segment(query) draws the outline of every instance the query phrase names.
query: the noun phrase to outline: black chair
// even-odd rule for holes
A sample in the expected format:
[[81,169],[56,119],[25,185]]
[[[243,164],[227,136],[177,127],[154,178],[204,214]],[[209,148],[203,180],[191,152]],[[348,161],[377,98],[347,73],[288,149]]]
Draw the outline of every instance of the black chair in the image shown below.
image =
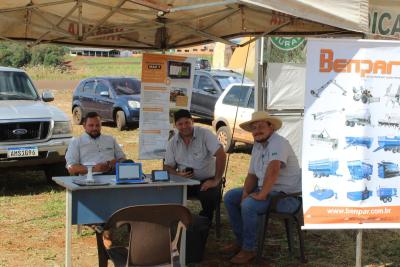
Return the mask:
[[[226,181],[225,177],[222,177],[222,179],[220,185],[220,193],[217,200],[215,212],[214,216],[215,218],[215,228],[216,238],[219,239],[221,234],[221,204],[223,196],[223,192],[225,187]],[[194,197],[190,197],[187,199],[192,200],[198,200],[198,199]]]
[[[301,193],[290,194],[286,194],[282,193],[282,194],[272,197],[271,204],[265,214],[261,214],[259,217],[259,221],[258,244],[257,259],[261,260],[263,250],[264,246],[266,233],[268,228],[268,223],[271,218],[280,219],[284,220],[287,238],[289,254],[291,255],[293,250],[293,245],[294,241],[293,234],[293,225],[298,235],[300,255],[300,262],[305,263],[306,261],[304,249],[304,236],[301,227],[304,223],[303,222],[303,217],[302,200]],[[297,198],[300,202],[298,209],[293,212],[288,213],[284,212],[279,212],[276,210],[277,204],[279,201],[287,197],[293,197]]]
[[216,238],[219,239],[221,234],[221,203],[225,186],[226,182],[226,181],[225,177],[222,177],[220,190],[220,194],[218,199],[215,211],[215,222]]
[[[186,229],[193,219],[190,212],[186,207],[179,205],[169,204],[167,205],[151,205],[133,206],[121,209],[115,212],[108,220],[102,229],[96,229],[96,235],[99,257],[99,267],[106,267],[108,264],[108,259],[112,260],[115,267],[144,266],[165,265],[170,266],[179,265],[179,248],[183,229]],[[118,228],[124,225],[128,225],[129,231],[129,247],[115,246],[108,249],[104,246],[103,235],[112,229]],[[176,232],[175,236],[172,240],[172,232]]]

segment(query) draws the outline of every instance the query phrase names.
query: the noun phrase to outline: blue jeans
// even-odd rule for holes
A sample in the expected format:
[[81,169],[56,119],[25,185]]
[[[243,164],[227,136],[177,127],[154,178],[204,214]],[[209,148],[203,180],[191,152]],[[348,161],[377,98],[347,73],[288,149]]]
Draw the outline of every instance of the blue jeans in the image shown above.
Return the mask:
[[[229,216],[229,220],[238,244],[243,249],[247,251],[255,251],[257,248],[257,229],[258,215],[265,213],[270,203],[271,196],[279,194],[278,192],[273,191],[269,193],[266,200],[256,200],[249,196],[241,202],[242,192],[243,194],[243,188],[236,188],[227,192],[224,197],[224,202]],[[254,191],[255,192],[259,191],[258,187]]]

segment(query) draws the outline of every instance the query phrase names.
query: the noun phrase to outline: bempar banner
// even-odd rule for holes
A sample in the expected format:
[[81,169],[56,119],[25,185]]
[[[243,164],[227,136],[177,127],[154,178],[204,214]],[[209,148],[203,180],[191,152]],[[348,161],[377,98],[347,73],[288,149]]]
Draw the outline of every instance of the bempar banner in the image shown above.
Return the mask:
[[400,228],[400,200],[398,196],[400,185],[400,42],[390,41],[309,39],[307,45],[307,61],[302,166],[303,174],[303,204],[305,229],[329,229]]

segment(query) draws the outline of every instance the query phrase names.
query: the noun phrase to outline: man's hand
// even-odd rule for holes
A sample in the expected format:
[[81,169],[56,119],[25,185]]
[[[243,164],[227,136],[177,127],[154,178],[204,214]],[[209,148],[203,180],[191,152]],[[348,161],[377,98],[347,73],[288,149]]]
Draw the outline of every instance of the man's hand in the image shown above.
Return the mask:
[[193,172],[189,172],[181,171],[183,172],[178,171],[175,173],[179,176],[187,178],[192,178],[193,176]]
[[267,198],[267,194],[265,194],[261,192],[255,192],[251,194],[250,193],[250,197],[251,197],[256,200],[260,200],[260,201],[268,199]]
[[218,186],[219,182],[220,181],[215,179],[215,178],[213,179],[209,179],[204,182],[201,186],[200,191],[205,191],[209,189],[210,188],[212,188]]
[[93,168],[93,172],[106,172],[110,171],[110,167],[108,163],[106,162],[104,163],[100,163],[96,164]]

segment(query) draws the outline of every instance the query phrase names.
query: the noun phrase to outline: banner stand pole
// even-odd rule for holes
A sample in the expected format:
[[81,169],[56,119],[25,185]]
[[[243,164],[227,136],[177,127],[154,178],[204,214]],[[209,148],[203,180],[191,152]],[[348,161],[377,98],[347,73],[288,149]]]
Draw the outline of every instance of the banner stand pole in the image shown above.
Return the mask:
[[358,229],[357,231],[356,242],[356,267],[361,267],[362,265],[362,237],[363,231],[362,229]]

